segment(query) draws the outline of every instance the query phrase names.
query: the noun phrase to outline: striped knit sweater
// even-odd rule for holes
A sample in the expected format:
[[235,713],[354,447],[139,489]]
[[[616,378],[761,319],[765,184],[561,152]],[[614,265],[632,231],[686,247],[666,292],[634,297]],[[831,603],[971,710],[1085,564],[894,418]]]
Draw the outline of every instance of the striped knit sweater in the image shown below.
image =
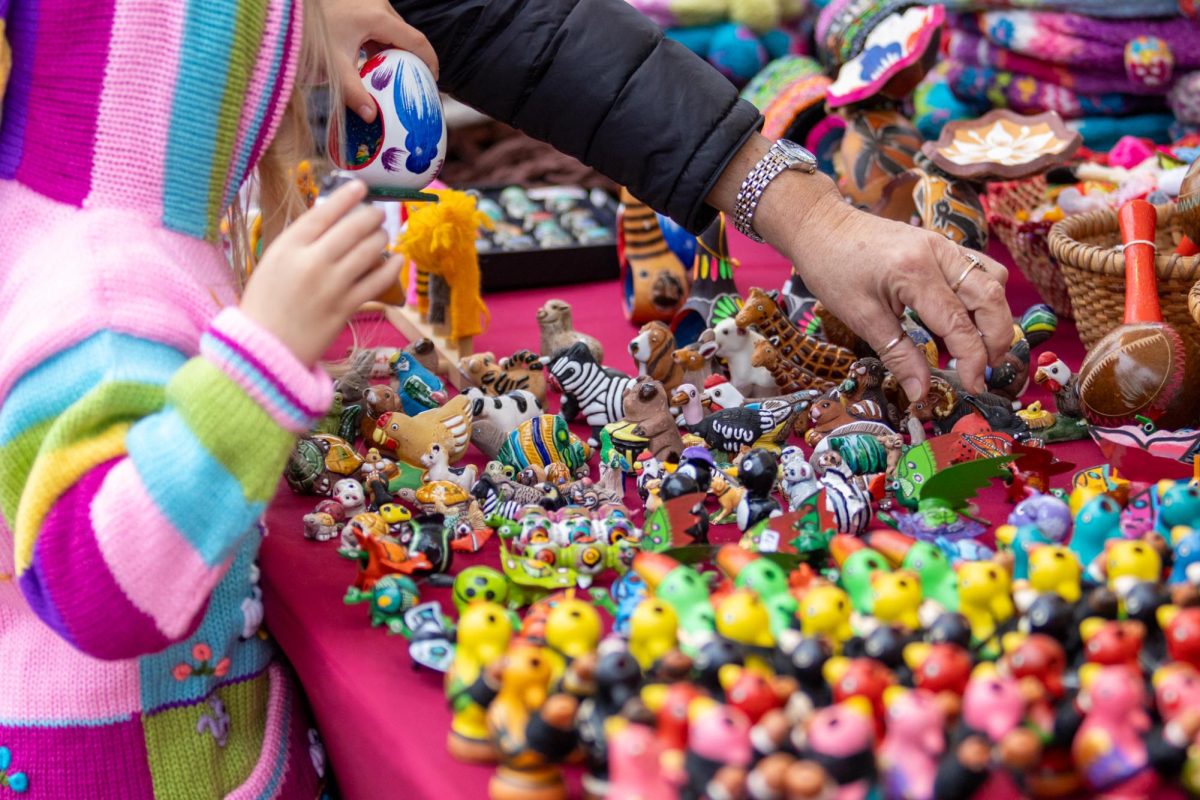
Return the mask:
[[0,0],[13,59],[0,122],[0,633],[0,798],[109,798],[314,797],[318,781],[294,687],[259,631],[262,615],[254,564],[262,533],[258,521],[274,490],[294,437],[327,407],[332,392],[327,375],[300,365],[286,348],[238,310],[230,269],[215,242],[219,217],[268,141],[287,101],[299,44],[300,0]]

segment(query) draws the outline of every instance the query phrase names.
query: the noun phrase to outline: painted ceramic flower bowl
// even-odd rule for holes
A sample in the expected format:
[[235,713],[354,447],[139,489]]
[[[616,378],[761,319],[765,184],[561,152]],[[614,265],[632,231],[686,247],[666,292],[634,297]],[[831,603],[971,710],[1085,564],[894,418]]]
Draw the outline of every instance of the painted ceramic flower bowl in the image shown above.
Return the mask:
[[1108,462],[1119,468],[1122,474],[1133,480],[1154,481],[1165,478],[1182,478],[1193,477],[1196,459],[1200,456],[1200,430],[1186,429],[1175,431],[1157,430],[1151,424],[1114,427],[1089,426],[1089,432]]
[[443,111],[436,83],[431,72],[417,56],[403,50],[389,49],[377,54],[365,62],[360,71],[363,83],[376,105],[377,115],[373,123],[365,123],[353,112],[346,113],[344,127],[345,144],[340,143],[338,126],[330,126],[329,152],[337,166],[366,181],[373,196],[400,199],[432,199],[419,192],[437,177],[446,156],[447,134]]
[[1069,160],[1083,142],[1078,133],[1068,130],[1057,113],[1049,112],[1031,116],[1021,115],[1006,109],[996,109],[977,119],[951,122],[945,126],[937,142],[927,142],[922,150],[937,166],[951,176],[979,181],[995,179],[1016,180],[1031,177]]
[[935,61],[940,31],[946,17],[942,5],[914,6],[889,16],[875,27],[867,37],[861,52],[841,66],[837,78],[828,89],[827,104],[829,108],[837,108],[864,101],[879,94],[898,100],[905,98],[915,89]]

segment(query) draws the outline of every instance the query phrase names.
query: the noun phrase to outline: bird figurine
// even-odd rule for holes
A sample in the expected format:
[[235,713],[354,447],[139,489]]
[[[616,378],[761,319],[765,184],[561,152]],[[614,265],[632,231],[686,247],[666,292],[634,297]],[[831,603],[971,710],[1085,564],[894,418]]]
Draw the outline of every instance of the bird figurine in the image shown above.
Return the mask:
[[421,465],[421,456],[428,451],[433,444],[439,444],[448,457],[450,463],[456,462],[465,452],[469,444],[473,417],[471,400],[464,395],[459,395],[440,407],[430,409],[412,417],[398,411],[386,412],[378,418],[371,437],[372,443],[382,451],[396,454],[396,460],[415,466]]
[[1062,359],[1052,352],[1044,351],[1038,357],[1038,368],[1034,375],[1034,381],[1054,395],[1057,414],[1076,419],[1082,418],[1083,414],[1079,393],[1077,376],[1073,375],[1071,370]]
[[685,426],[689,432],[699,435],[711,449],[729,453],[738,453],[743,446],[751,446],[760,439],[788,422],[794,412],[793,404],[783,400],[764,400],[757,409],[746,407],[725,409],[710,415],[697,424]]
[[772,453],[764,449],[753,449],[743,458],[739,467],[738,477],[746,491],[736,510],[738,528],[744,532],[763,520],[780,513],[780,505],[772,496],[778,474],[778,462]]

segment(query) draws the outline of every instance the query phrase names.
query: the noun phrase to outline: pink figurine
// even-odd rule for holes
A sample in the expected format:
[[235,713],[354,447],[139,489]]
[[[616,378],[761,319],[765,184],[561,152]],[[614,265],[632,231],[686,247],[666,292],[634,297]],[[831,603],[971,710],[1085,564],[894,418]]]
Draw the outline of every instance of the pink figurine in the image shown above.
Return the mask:
[[749,720],[740,710],[705,699],[693,701],[688,714],[692,716],[688,732],[688,743],[685,764],[688,786],[693,797],[713,796],[708,787],[723,767],[748,770],[752,760],[752,750]]
[[1173,662],[1156,670],[1153,676],[1153,684],[1157,709],[1164,721],[1169,722],[1173,720],[1183,712],[1200,710],[1200,673],[1189,664]]
[[875,781],[876,769],[874,749],[874,717],[870,702],[862,698],[853,698],[818,710],[812,717],[807,729],[808,749],[806,755],[821,765],[838,784],[836,800],[865,800]]
[[1082,677],[1083,687],[1077,701],[1086,714],[1073,742],[1072,753],[1076,766],[1089,790],[1115,798],[1152,797],[1159,781],[1155,772],[1149,766],[1149,754],[1144,739],[1151,727],[1151,720],[1145,709],[1145,691],[1140,676],[1126,666],[1112,665],[1093,668]]
[[939,761],[945,749],[945,714],[936,697],[931,692],[892,687],[885,691],[885,702],[887,709],[887,733],[878,751],[878,757],[884,796],[888,798],[903,798],[907,800],[932,800]]
[[1006,735],[1020,726],[1024,718],[1026,705],[1017,680],[1000,674],[994,670],[984,670],[972,677],[963,696],[962,720],[970,728],[985,734],[994,743],[1000,742]]
[[651,727],[631,722],[609,739],[609,779],[607,796],[625,798],[676,800],[678,793],[676,787],[671,784],[664,770],[663,757],[665,749]]

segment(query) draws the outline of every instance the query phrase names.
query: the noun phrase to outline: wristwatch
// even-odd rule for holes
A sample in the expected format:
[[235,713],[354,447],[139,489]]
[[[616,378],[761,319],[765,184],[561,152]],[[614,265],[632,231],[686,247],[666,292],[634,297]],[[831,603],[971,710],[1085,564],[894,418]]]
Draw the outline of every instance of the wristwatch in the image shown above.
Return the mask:
[[765,240],[753,230],[753,223],[758,204],[767,186],[783,171],[792,169],[811,174],[817,170],[817,158],[805,148],[787,139],[778,139],[743,181],[736,197],[734,220],[735,228],[753,241],[761,243]]

